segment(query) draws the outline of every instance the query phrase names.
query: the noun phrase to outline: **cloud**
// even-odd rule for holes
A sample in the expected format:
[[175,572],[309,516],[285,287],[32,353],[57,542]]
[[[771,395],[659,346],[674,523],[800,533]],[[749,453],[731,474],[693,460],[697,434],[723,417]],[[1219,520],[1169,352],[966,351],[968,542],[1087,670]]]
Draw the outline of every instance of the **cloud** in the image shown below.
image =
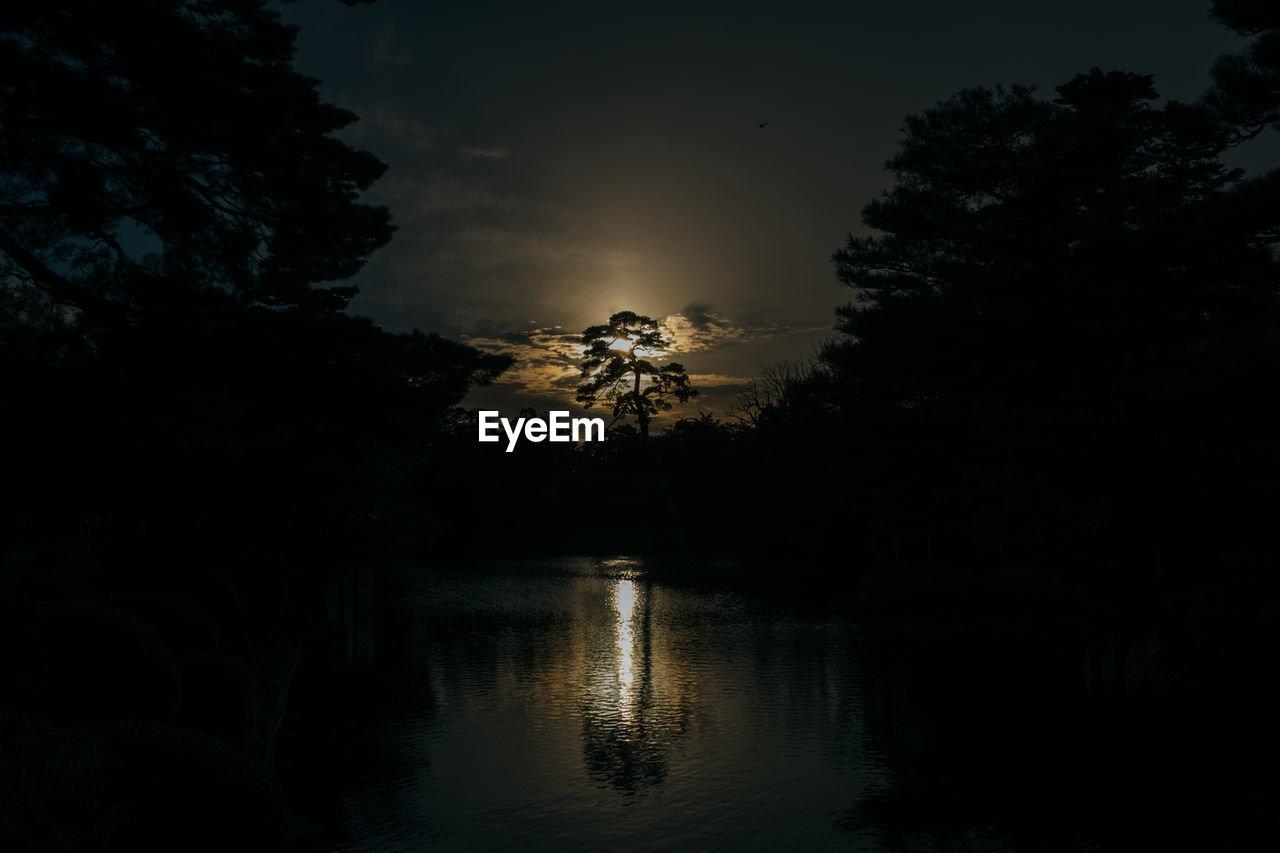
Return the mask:
[[392,204],[400,218],[412,220],[417,217],[483,211],[511,211],[519,205],[515,198],[495,191],[485,181],[465,181],[455,177],[445,175],[421,179],[402,179],[388,188],[382,199]]
[[706,373],[691,373],[689,377],[692,384],[699,389],[742,386],[753,380],[749,377],[740,377],[722,374]]
[[[431,153],[438,156],[443,155],[445,162],[465,163],[469,160],[494,161],[508,160],[514,155],[506,146],[496,145],[463,144],[456,129],[447,123],[429,123],[419,119],[387,100],[379,100],[356,109],[359,120],[340,131],[340,136],[350,144],[370,147],[376,152],[390,145],[418,154]],[[411,171],[423,172],[427,170],[422,164],[411,162],[400,165]],[[393,58],[383,58],[383,63],[412,62]],[[440,164],[431,161],[434,169]]]
[[537,328],[527,331],[510,331],[463,337],[464,342],[490,352],[512,355],[515,364],[493,384],[498,387],[506,386],[514,392],[535,396],[563,397],[566,402],[572,401],[575,389],[580,382],[579,361],[583,352],[579,334],[559,331],[555,328]]
[[446,128],[416,119],[390,102],[381,101],[357,108],[360,120],[340,131],[340,136],[346,141],[357,146],[368,146],[380,151],[389,142],[415,152],[435,151],[441,148],[449,134]]
[[406,68],[415,65],[415,61],[406,53],[396,49],[392,43],[396,33],[391,27],[383,27],[377,34],[371,53],[371,59],[374,65],[388,65],[400,68]]
[[695,329],[701,330],[711,327],[719,318],[712,311],[712,306],[708,303],[692,303],[679,312]]
[[731,345],[762,340],[780,335],[827,330],[829,326],[816,327],[781,321],[758,321],[739,324],[712,310],[712,305],[705,303],[692,303],[681,310],[662,319],[661,323],[670,342],[669,353],[691,353],[711,351]]
[[714,349],[728,343],[751,338],[751,332],[712,312],[709,305],[695,304],[662,319],[661,324],[670,343],[669,351],[673,353],[689,353]]
[[470,157],[474,157],[490,159],[505,159],[510,156],[507,149],[500,147],[479,147],[469,146],[458,149],[458,153]]

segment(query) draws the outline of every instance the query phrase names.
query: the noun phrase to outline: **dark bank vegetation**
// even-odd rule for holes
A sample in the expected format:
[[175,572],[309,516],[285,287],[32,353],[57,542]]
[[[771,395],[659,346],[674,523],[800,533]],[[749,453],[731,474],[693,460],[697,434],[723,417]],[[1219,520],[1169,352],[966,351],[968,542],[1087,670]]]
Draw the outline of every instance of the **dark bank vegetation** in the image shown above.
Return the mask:
[[393,232],[390,213],[358,199],[386,166],[332,136],[356,117],[318,98],[316,83],[293,70],[294,33],[265,2],[18,2],[0,11],[0,441],[5,448],[0,505],[3,602],[0,614],[0,845],[7,850],[280,850],[302,837],[277,780],[275,746],[293,672],[304,644],[335,629],[334,593],[361,567],[434,541],[424,483],[448,410],[507,362],[432,334],[389,334],[343,310],[356,290],[342,285]]
[[[867,652],[892,658],[871,713],[902,766],[903,789],[873,808],[911,828],[1024,814],[1027,848],[1054,847],[1036,835],[1044,788],[1026,782],[1035,763],[1063,774],[1052,822],[1071,812],[1080,839],[1136,850],[1154,825],[1178,848],[1170,811],[1192,815],[1196,849],[1245,849],[1277,824],[1276,787],[1260,769],[1280,755],[1262,723],[1277,706],[1275,523],[1280,505],[1280,317],[1276,304],[1280,172],[1243,174],[1225,164],[1232,151],[1280,123],[1280,21],[1270,3],[1217,2],[1213,11],[1252,40],[1246,52],[1219,61],[1208,93],[1196,104],[1163,103],[1145,75],[1091,70],[1046,94],[1019,87],[965,91],[906,121],[891,188],[863,211],[874,236],[851,239],[833,258],[840,280],[856,290],[833,339],[813,361],[775,367],[744,392],[738,411],[682,419],[658,435],[620,423],[601,444],[480,445],[473,414],[458,408],[470,384],[490,380],[507,362],[431,334],[392,335],[343,311],[354,290],[341,286],[392,233],[390,213],[358,201],[384,165],[332,137],[355,116],[322,101],[291,65],[293,33],[262,3],[134,2],[8,3],[2,15],[0,114],[0,440],[5,448],[0,527],[4,683],[0,690],[0,830],[7,850],[284,849],[289,805],[276,782],[275,736],[301,648],[333,644],[354,575],[389,560],[595,551],[740,558],[733,582],[754,574],[823,595],[844,586],[864,623]],[[989,688],[988,716],[951,712],[976,680]],[[1233,781],[1227,787],[1177,786],[1178,774]],[[1224,743],[1186,739],[1194,731],[1227,732]],[[1092,725],[1059,738],[1065,716]],[[989,770],[956,782],[957,766]]]

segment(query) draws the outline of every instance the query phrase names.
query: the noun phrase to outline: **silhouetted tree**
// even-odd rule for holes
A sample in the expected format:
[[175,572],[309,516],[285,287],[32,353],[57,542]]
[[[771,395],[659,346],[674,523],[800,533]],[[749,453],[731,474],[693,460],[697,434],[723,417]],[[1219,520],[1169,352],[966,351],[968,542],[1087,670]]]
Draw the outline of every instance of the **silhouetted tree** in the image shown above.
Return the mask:
[[[816,447],[823,434],[841,436],[822,452],[831,475],[848,477],[862,493],[847,515],[875,529],[883,543],[898,537],[926,556],[944,541],[948,553],[1021,554],[1050,548],[1113,545],[1150,570],[1156,553],[1184,555],[1247,531],[1241,523],[1275,467],[1260,424],[1276,424],[1269,356],[1261,343],[1276,325],[1280,272],[1273,250],[1280,231],[1280,181],[1270,173],[1250,178],[1221,159],[1240,135],[1211,103],[1160,103],[1149,76],[1094,70],[1063,84],[1051,100],[1026,87],[966,90],[905,121],[902,147],[889,163],[896,185],[864,208],[863,223],[877,233],[850,237],[833,258],[840,281],[858,291],[857,301],[838,310],[840,338],[822,350],[825,368],[765,402],[776,413],[765,432]],[[1225,387],[1238,389],[1228,405],[1220,398]]]
[[1242,35],[1252,37],[1253,41],[1245,51],[1220,57],[1212,69],[1213,85],[1205,100],[1235,131],[1239,141],[1255,137],[1269,126],[1280,128],[1280,7],[1270,0],[1214,0],[1211,13],[1224,24]]
[[859,302],[839,309],[839,326],[851,339],[827,349],[828,362],[841,367],[858,397],[912,407],[981,396],[1001,399],[1070,398],[1102,410],[1112,405],[1110,379],[1134,366],[1190,349],[1272,302],[1275,286],[1265,218],[1235,192],[1241,176],[1218,159],[1230,137],[1206,109],[1172,103],[1158,109],[1149,76],[1095,70],[1057,88],[1059,98],[1048,102],[1026,87],[967,90],[907,121],[900,151],[887,165],[897,176],[896,186],[864,208],[863,221],[882,235],[850,238],[834,259],[840,280],[859,291]]
[[19,1],[0,12],[0,126],[0,277],[38,302],[86,311],[90,322],[133,315],[148,300],[180,288],[224,290],[246,304],[342,309],[355,289],[310,287],[350,277],[393,232],[386,209],[358,203],[357,195],[383,173],[385,164],[331,136],[357,119],[352,113],[321,101],[313,81],[292,68],[295,32],[265,0],[225,3],[136,0],[125,3]]
[[666,429],[664,436],[678,441],[688,440],[695,441],[717,441],[731,439],[735,432],[735,426],[714,417],[713,413],[700,411],[696,417],[691,416],[680,419]]
[[355,288],[318,286],[350,277],[392,234],[388,210],[359,202],[359,194],[385,171],[378,159],[333,137],[356,116],[319,99],[315,82],[292,68],[295,32],[265,0],[219,3],[136,0],[112,4],[63,0],[7,4],[0,18],[0,250],[0,438],[10,450],[1,502],[0,551],[17,539],[53,544],[74,536],[84,518],[107,515],[116,532],[147,530],[151,547],[180,547],[183,534],[204,530],[227,544],[264,533],[292,554],[327,537],[352,543],[388,519],[415,515],[394,508],[431,455],[436,427],[473,382],[485,381],[509,362],[430,334],[393,335],[342,312]]
[[615,420],[627,415],[635,416],[642,438],[648,439],[649,421],[654,414],[671,408],[669,397],[684,402],[696,395],[681,363],[655,364],[651,359],[662,355],[669,344],[659,325],[653,318],[627,311],[612,314],[607,324],[592,326],[584,331],[582,341],[585,351],[582,358],[581,375],[586,381],[578,389],[576,399],[588,408],[602,402],[611,404]]
[[820,359],[820,350],[810,356],[796,361],[786,360],[762,367],[759,377],[748,381],[738,393],[730,410],[743,425],[759,427],[781,416],[795,415],[810,402],[828,372],[827,365]]

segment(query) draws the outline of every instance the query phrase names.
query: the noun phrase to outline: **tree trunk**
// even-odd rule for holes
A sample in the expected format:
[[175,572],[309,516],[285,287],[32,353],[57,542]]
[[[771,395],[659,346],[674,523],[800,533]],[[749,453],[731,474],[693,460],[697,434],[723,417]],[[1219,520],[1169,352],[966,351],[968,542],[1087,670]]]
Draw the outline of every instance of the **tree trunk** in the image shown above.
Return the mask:
[[648,414],[644,407],[643,399],[640,392],[641,378],[641,373],[638,369],[634,371],[635,379],[635,384],[634,389],[636,412],[638,421],[639,430],[643,441],[647,442],[649,436],[648,423],[649,419]]

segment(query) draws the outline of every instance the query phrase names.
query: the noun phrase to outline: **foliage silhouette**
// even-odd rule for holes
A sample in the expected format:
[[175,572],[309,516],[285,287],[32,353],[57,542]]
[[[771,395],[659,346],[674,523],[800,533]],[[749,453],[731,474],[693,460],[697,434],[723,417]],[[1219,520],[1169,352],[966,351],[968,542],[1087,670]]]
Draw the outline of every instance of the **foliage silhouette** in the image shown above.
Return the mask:
[[[392,235],[389,213],[357,197],[385,170],[377,159],[333,137],[356,116],[319,99],[315,82],[292,69],[295,32],[266,2],[174,3],[134,0],[124,6],[92,3],[21,3],[4,9],[0,61],[12,83],[1,92],[0,179],[7,194],[0,208],[0,321],[6,417],[0,435],[52,469],[15,460],[13,485],[0,494],[7,511],[0,549],[20,538],[42,544],[64,540],[94,517],[115,548],[172,546],[187,536],[284,540],[293,534],[367,530],[367,521],[414,514],[390,508],[421,469],[434,432],[473,382],[484,382],[510,362],[428,334],[389,335],[368,321],[341,314],[354,288],[318,286],[349,277]],[[274,510],[253,504],[276,488]]]
[[793,361],[787,360],[763,367],[758,377],[747,382],[737,394],[731,408],[732,413],[744,426],[761,427],[778,418],[795,417],[813,401],[814,393],[828,375],[828,369],[819,351],[805,359]]
[[1104,410],[1115,404],[1108,386],[1117,373],[1169,357],[1228,330],[1270,303],[1273,266],[1262,231],[1269,217],[1237,196],[1241,174],[1219,161],[1230,139],[1203,109],[1172,103],[1156,109],[1150,77],[1095,69],[1058,88],[1059,98],[1049,103],[1023,87],[968,90],[906,122],[906,139],[888,166],[897,174],[897,186],[864,209],[864,222],[884,235],[850,239],[833,257],[842,283],[859,290],[859,303],[839,309],[839,328],[853,339],[828,348],[829,362],[842,365],[868,395],[908,407],[976,396],[1021,401],[1073,398]]
[[1222,162],[1240,136],[1210,98],[1191,104],[1160,102],[1148,76],[1096,70],[1075,77],[1048,99],[1025,87],[966,90],[905,121],[905,139],[889,164],[897,183],[863,211],[871,236],[851,236],[833,258],[838,277],[859,296],[837,312],[840,337],[825,344],[815,365],[778,365],[744,388],[735,412],[748,426],[734,450],[755,465],[762,493],[809,494],[808,513],[772,502],[779,525],[751,525],[754,506],[738,514],[753,535],[814,542],[822,552],[957,562],[1028,559],[1065,550],[1108,553],[1138,573],[1199,571],[1225,543],[1262,548],[1270,488],[1280,466],[1267,432],[1280,426],[1280,408],[1271,390],[1280,376],[1276,204],[1277,174],[1246,175]]
[[[91,821],[93,849],[285,849],[285,813],[273,780],[274,744],[302,638],[326,623],[330,586],[357,561],[426,550],[444,536],[431,511],[448,493],[435,477],[452,407],[511,362],[429,333],[391,334],[343,311],[355,288],[327,286],[351,276],[392,233],[388,211],[358,200],[385,166],[332,136],[356,116],[319,100],[316,84],[292,69],[295,33],[266,2],[207,3],[142,0],[110,4],[69,2],[8,4],[0,14],[0,188],[0,440],[7,450],[0,492],[0,559],[6,571],[0,662],[15,676],[0,691],[0,726],[42,732],[46,721],[93,725],[113,761],[40,780],[30,809],[7,811],[0,847],[51,850],[50,838],[74,839],[74,821],[59,804],[87,799],[86,814],[126,817]],[[26,750],[0,736],[0,790],[25,787],[24,768],[59,759],[59,735],[41,736]]]
[[691,385],[683,365],[677,362],[657,364],[650,360],[661,355],[669,344],[659,325],[653,318],[627,311],[612,314],[607,324],[592,326],[584,330],[581,341],[585,349],[582,359],[581,375],[586,381],[578,387],[576,399],[588,408],[599,403],[610,403],[615,421],[624,416],[634,416],[643,440],[649,438],[649,423],[654,414],[671,409],[670,397],[685,403],[698,393]]
[[352,288],[314,288],[310,285],[349,278],[392,233],[387,210],[358,202],[357,195],[383,173],[385,166],[370,154],[354,149],[330,135],[356,120],[356,115],[320,100],[315,82],[291,68],[296,32],[263,0],[230,4],[139,2],[127,4],[21,2],[7,5],[1,20],[0,67],[9,83],[0,95],[4,132],[0,140],[0,180],[6,191],[0,210],[0,249],[6,257],[5,278],[46,302],[86,311],[92,321],[136,315],[155,290],[222,289],[247,304],[340,310],[355,292]]
[[1242,35],[1252,37],[1253,41],[1245,51],[1220,57],[1212,69],[1213,85],[1204,100],[1234,132],[1236,141],[1244,141],[1257,136],[1268,127],[1280,128],[1280,13],[1275,4],[1264,0],[1214,0],[1211,13],[1222,23]]

